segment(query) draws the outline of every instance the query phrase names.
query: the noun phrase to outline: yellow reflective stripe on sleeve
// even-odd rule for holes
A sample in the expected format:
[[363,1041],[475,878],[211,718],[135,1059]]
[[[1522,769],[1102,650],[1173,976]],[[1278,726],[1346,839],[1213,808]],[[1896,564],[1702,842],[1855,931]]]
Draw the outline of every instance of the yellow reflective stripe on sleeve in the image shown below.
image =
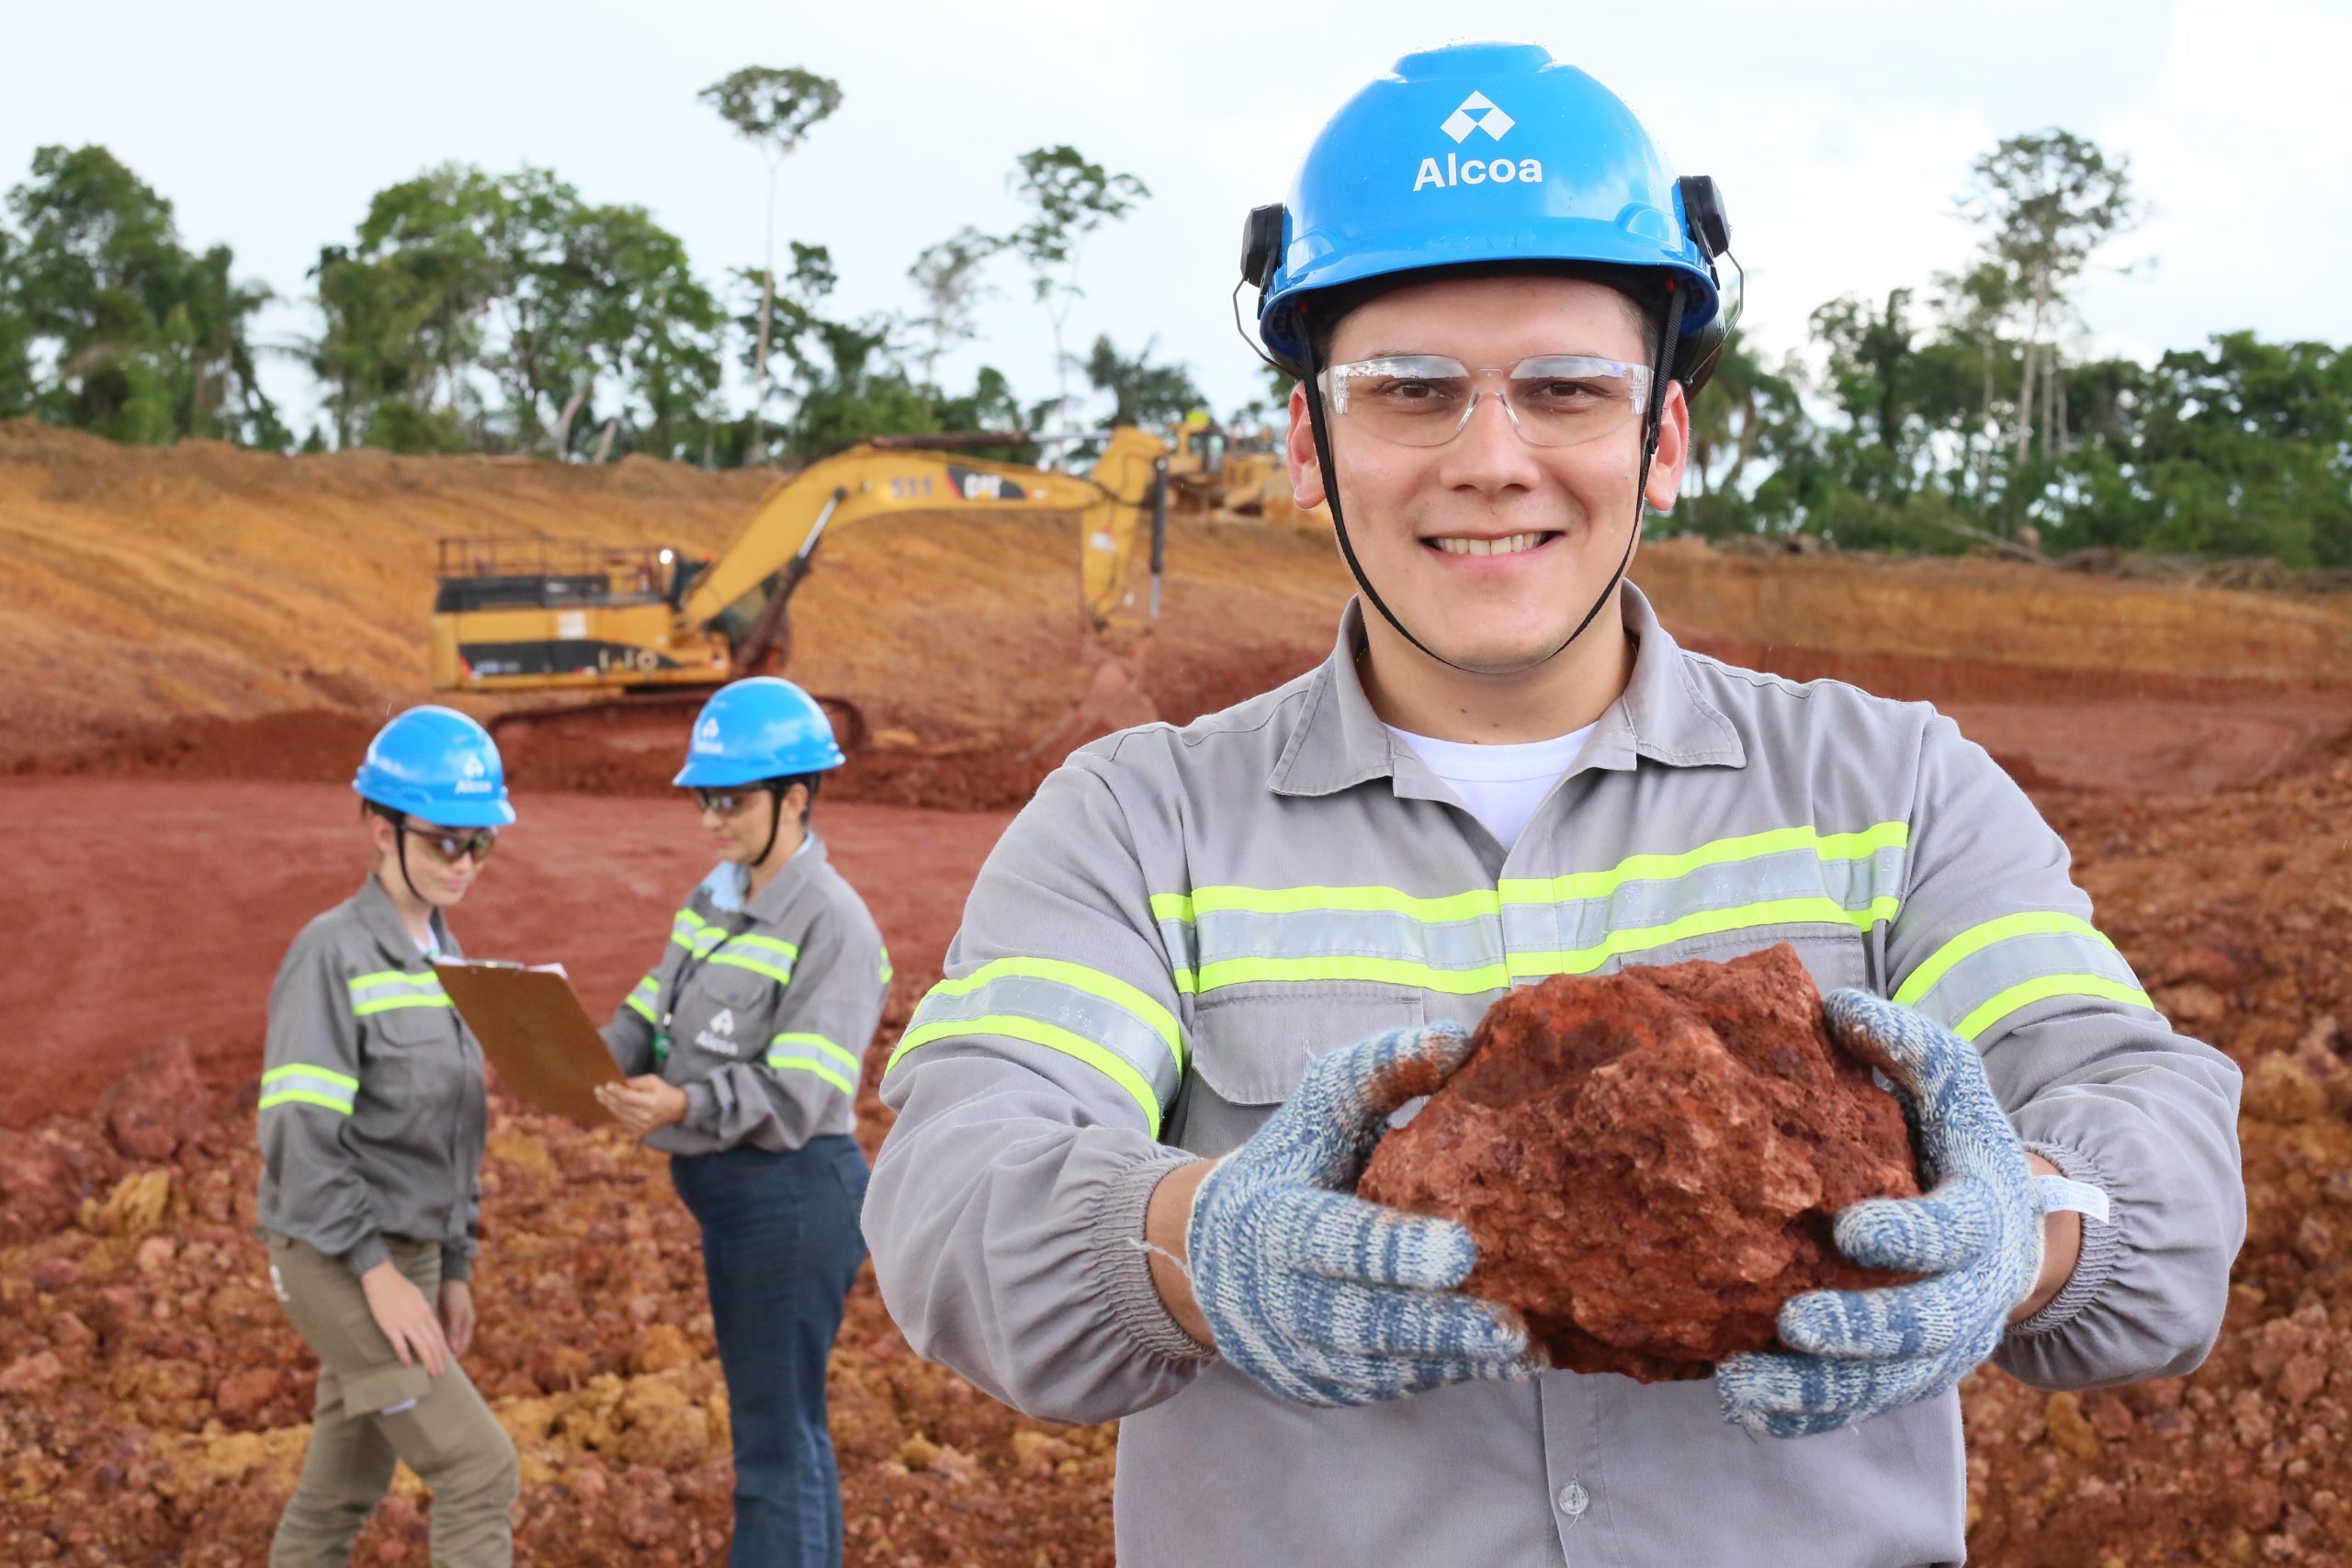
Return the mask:
[[1184,1065],[1181,1031],[1173,1015],[1148,994],[1130,984],[1106,973],[1070,962],[1039,957],[1015,956],[993,960],[967,976],[937,983],[930,996],[961,996],[1000,978],[1019,977],[1040,979],[1066,986],[1104,1000],[1134,1015],[1158,1033],[1169,1048],[1180,1073]]
[[770,1055],[766,1060],[771,1068],[807,1071],[822,1079],[846,1094],[854,1095],[854,1082],[813,1058]]
[[1118,1084],[1142,1110],[1152,1135],[1157,1138],[1161,1122],[1161,1111],[1153,1088],[1136,1068],[1112,1052],[1065,1029],[1032,1019],[1010,1015],[991,1015],[975,1020],[943,1021],[913,1030],[903,1037],[886,1065],[886,1071],[894,1068],[908,1053],[938,1038],[998,1035],[1036,1044],[1070,1056],[1100,1071]]
[[1711,841],[1678,854],[1645,854],[1632,856],[1607,871],[1571,874],[1553,878],[1510,878],[1498,883],[1501,903],[1547,904],[1603,897],[1630,882],[1671,880],[1703,867],[1809,849],[1821,860],[1861,860],[1884,850],[1908,847],[1908,823],[1890,820],[1860,831],[1824,835],[1812,826],[1781,829]]
[[359,1083],[356,1077],[328,1069],[298,1065],[276,1068],[262,1075],[258,1111],[287,1103],[311,1103],[346,1116],[352,1113]]
[[[771,1051],[777,1047],[814,1048],[838,1060],[854,1073],[862,1070],[863,1063],[857,1055],[838,1045],[820,1034],[809,1032],[783,1032],[775,1035],[771,1042]],[[773,1063],[775,1059],[772,1053],[769,1060]]]
[[644,997],[633,992],[626,1000],[626,1006],[639,1015],[649,1022],[658,1024],[659,1021],[656,1012]]
[[2125,1003],[2155,1010],[2145,990],[2099,975],[2075,974],[2045,976],[2007,988],[1974,1010],[1954,1025],[1954,1032],[1972,1043],[2011,1014],[2036,1002],[2059,997],[2076,996]]
[[1967,929],[1939,947],[1905,980],[1892,999],[1908,1007],[1926,995],[1951,968],[1963,959],[1999,941],[2031,934],[2066,934],[2088,937],[2111,949],[2114,943],[2087,921],[2071,914],[2051,911],[2035,911],[2002,917]]

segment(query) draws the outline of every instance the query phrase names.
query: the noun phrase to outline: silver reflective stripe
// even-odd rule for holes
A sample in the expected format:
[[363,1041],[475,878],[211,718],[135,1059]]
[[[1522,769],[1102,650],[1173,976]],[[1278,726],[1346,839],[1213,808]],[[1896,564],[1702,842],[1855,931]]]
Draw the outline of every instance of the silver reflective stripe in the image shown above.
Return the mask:
[[984,1037],[1036,1045],[1079,1060],[1113,1078],[1138,1105],[1154,1134],[1182,1080],[1185,1049],[1181,1031],[1170,1010],[1137,987],[1103,972],[1064,961],[1007,957],[984,965],[968,976],[942,981],[925,997],[885,1068],[894,1068],[906,1054],[935,1040]]
[[1634,855],[1608,869],[1546,878],[1509,878],[1494,888],[1425,897],[1385,886],[1209,887],[1151,898],[1153,919],[1171,955],[1177,989],[1193,995],[1240,984],[1349,980],[1392,984],[1469,996],[1555,974],[1594,972],[1614,959],[1724,931],[1795,925],[1832,925],[1864,930],[1893,920],[1899,908],[1907,862],[1908,824],[1889,821],[1855,832],[1823,834],[1806,826],[1710,841],[1680,853]]
[[650,1022],[659,1023],[657,1013],[660,993],[660,983],[656,976],[649,975],[640,980],[627,999],[625,1004]]
[[311,1104],[346,1116],[352,1114],[358,1085],[357,1078],[328,1069],[303,1066],[287,1066],[265,1073],[261,1079],[258,1109],[265,1111],[286,1103]]
[[392,1009],[414,1007],[451,1007],[437,975],[430,970],[414,974],[399,971],[381,971],[347,981],[356,1016],[363,1017]]
[[2154,1010],[2152,1002],[2112,942],[2079,916],[2036,910],[2001,917],[1965,930],[1939,947],[1897,986],[1894,1000],[1911,1006],[1973,1042],[1985,1035],[2019,1010],[2043,1001],[2068,998],[2118,1002]]

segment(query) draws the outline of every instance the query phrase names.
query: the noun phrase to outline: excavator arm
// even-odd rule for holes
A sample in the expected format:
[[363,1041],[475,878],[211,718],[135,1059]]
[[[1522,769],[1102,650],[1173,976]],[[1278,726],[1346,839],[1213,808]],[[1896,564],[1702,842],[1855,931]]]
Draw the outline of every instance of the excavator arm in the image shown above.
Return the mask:
[[[678,610],[687,625],[710,627],[727,637],[739,673],[782,666],[789,651],[788,604],[825,536],[875,518],[907,513],[1080,513],[1082,529],[1081,604],[1095,637],[1157,615],[1165,511],[1162,485],[1166,447],[1156,436],[1132,427],[1114,431],[1100,460],[1086,477],[918,448],[885,448],[862,444],[809,466],[773,490],[733,540],[695,580]],[[1139,605],[1134,580],[1147,559],[1152,576],[1148,602]]]

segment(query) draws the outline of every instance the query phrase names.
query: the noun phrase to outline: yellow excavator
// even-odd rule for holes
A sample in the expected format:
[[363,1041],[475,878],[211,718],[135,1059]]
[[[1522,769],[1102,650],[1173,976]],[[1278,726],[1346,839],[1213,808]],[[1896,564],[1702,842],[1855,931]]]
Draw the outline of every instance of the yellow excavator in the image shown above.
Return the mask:
[[[537,538],[443,538],[432,629],[432,678],[436,690],[483,693],[598,691],[641,700],[667,694],[693,700],[733,678],[782,671],[791,657],[790,599],[810,572],[821,539],[848,526],[897,514],[1080,513],[1080,604],[1098,658],[1095,686],[1130,688],[1140,672],[1135,636],[1158,617],[1164,565],[1168,485],[1167,445],[1138,428],[1112,431],[1098,460],[1085,476],[932,449],[957,435],[889,438],[857,445],[799,470],[772,490],[729,544],[714,558],[659,546],[611,547]],[[864,717],[842,699],[824,699],[846,725],[845,748],[864,740]],[[967,433],[961,444],[1029,444],[1021,433]]]

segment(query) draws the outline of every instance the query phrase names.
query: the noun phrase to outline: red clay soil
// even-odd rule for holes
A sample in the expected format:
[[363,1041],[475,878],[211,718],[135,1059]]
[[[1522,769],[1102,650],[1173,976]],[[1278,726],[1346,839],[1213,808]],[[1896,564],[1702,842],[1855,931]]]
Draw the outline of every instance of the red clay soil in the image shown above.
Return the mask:
[[[306,920],[355,891],[365,874],[367,847],[348,785],[45,778],[0,782],[0,858],[12,867],[0,904],[11,933],[9,964],[0,967],[0,1040],[15,1041],[0,1087],[0,1127],[22,1127],[51,1111],[85,1114],[129,1060],[161,1041],[186,1040],[208,1080],[232,1089],[254,1077],[268,988],[287,945]],[[712,863],[689,809],[673,801],[538,795],[521,801],[521,817],[452,925],[474,955],[564,963],[594,1017],[604,1017],[661,953],[672,913]],[[893,1015],[902,1015],[938,968],[970,882],[1006,818],[821,802],[815,821],[836,862],[871,905],[896,959]]]
[[1463,1289],[1517,1310],[1553,1366],[1655,1382],[1702,1378],[1731,1353],[1781,1348],[1776,1317],[1786,1300],[1807,1290],[1869,1290],[1909,1278],[1855,1266],[1835,1248],[1829,1227],[1837,1212],[1865,1198],[1917,1196],[1917,1171],[1901,1107],[1830,1034],[1814,981],[1791,946],[1732,959],[1634,967],[1609,976],[1559,976],[1505,995],[1480,1020],[1471,1056],[1408,1125],[1385,1137],[1364,1171],[1358,1192],[1373,1201],[1460,1222],[1477,1244],[1478,1260]]

